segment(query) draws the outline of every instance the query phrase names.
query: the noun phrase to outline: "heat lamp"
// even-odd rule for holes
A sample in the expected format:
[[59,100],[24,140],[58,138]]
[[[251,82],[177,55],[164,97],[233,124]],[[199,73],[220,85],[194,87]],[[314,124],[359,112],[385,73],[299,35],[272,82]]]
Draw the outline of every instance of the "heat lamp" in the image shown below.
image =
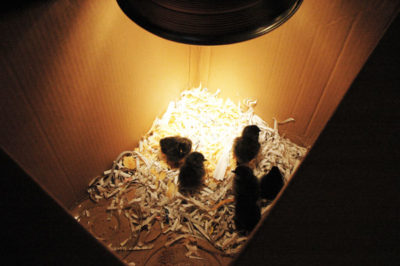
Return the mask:
[[118,4],[127,16],[141,27],[161,37],[178,42],[197,45],[218,45],[235,43],[255,38],[269,32],[278,27],[290,18],[297,10],[301,4],[302,0],[221,0],[217,1],[213,0],[117,0]]

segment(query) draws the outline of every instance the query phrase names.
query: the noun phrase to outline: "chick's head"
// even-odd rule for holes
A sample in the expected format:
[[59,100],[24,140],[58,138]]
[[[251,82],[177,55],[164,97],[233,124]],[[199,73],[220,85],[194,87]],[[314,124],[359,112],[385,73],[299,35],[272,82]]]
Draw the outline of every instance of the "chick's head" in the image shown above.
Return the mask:
[[236,168],[236,169],[232,171],[234,173],[238,176],[246,177],[249,176],[253,176],[253,172],[252,169],[246,166],[242,165],[241,165]]
[[203,166],[203,162],[206,160],[202,153],[198,152],[191,152],[186,159],[186,163],[189,164],[199,166]]
[[242,132],[242,136],[245,138],[249,138],[253,139],[258,140],[260,130],[258,126],[254,125],[249,125],[244,128]]

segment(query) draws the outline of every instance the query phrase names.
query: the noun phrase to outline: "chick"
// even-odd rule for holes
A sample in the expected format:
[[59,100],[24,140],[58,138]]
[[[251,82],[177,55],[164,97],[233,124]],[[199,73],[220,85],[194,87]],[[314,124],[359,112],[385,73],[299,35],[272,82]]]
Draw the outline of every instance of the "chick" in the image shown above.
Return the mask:
[[234,154],[236,158],[238,165],[245,164],[249,162],[254,158],[255,158],[259,151],[260,145],[258,141],[260,129],[255,125],[251,125],[245,127],[242,132],[242,137],[237,137],[234,141],[233,150],[234,148]]
[[235,213],[234,220],[236,228],[238,231],[240,235],[246,235],[250,233],[254,228],[257,224],[258,222],[261,218],[261,214],[260,207],[256,204],[250,204],[244,201],[238,201],[235,205]]
[[191,140],[183,137],[177,136],[173,136],[171,137],[167,137],[160,140],[161,151],[167,156],[167,160],[173,165],[171,166],[178,167],[180,163],[180,162],[184,157],[190,153],[192,147],[192,143]]
[[256,176],[254,176],[252,169],[246,166],[242,165],[236,168],[233,172],[235,173],[233,188],[233,193],[234,191],[235,198],[240,198],[245,197],[243,198],[249,199],[253,202],[257,201],[259,197],[259,185],[258,180]]
[[179,191],[190,191],[192,192],[198,189],[201,185],[203,181],[203,177],[205,174],[205,170],[203,162],[206,161],[202,153],[196,152],[192,152],[187,156],[183,165],[180,169],[178,178],[179,184]]
[[246,234],[251,232],[261,218],[261,213],[260,208],[257,203],[259,195],[259,187],[257,178],[253,174],[252,170],[246,166],[239,166],[233,171],[237,175],[235,175],[233,187],[235,199],[235,211],[234,220],[237,230],[242,234]]
[[275,198],[282,188],[284,184],[283,178],[281,173],[278,167],[274,166],[270,171],[270,172],[262,177],[260,183],[260,190],[261,198],[263,198],[269,200],[274,200]]

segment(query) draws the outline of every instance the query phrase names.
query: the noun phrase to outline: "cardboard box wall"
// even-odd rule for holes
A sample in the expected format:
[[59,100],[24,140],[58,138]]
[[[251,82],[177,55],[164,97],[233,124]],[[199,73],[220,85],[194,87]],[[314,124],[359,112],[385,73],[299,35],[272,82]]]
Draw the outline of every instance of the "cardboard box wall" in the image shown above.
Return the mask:
[[110,166],[112,161],[121,151],[134,148],[141,136],[149,129],[154,118],[166,109],[168,102],[179,97],[179,91],[201,84],[213,90],[220,88],[224,97],[229,97],[235,101],[250,97],[258,100],[257,113],[271,124],[273,116],[280,120],[293,116],[297,121],[281,129],[296,142],[311,146],[316,139],[371,52],[398,11],[400,1],[339,1],[305,0],[297,13],[281,27],[262,37],[234,45],[207,47],[188,46],[161,39],[141,29],[125,16],[114,1],[77,1],[58,0],[54,1],[41,1],[2,15],[0,28],[2,41],[1,72],[1,147],[45,189],[66,208],[70,208],[85,196],[87,182]]
[[[347,93],[292,181],[278,200],[273,210],[260,226],[233,265],[397,265],[400,252],[398,222],[398,211],[400,204],[398,194],[398,161],[399,157],[398,136],[399,92],[400,82],[398,72],[400,68],[399,51],[400,18],[397,17]],[[110,252],[105,252],[103,247],[69,215],[30,178],[11,160],[4,160],[2,151],[1,162],[4,180],[0,183],[3,199],[1,203],[3,213],[2,224],[7,230],[1,230],[1,239],[5,244],[2,251],[3,259],[16,264],[56,265],[86,265],[90,264],[119,265]]]
[[233,265],[397,265],[400,258],[400,246],[397,242],[400,238],[399,223],[400,192],[399,173],[400,143],[398,139],[400,128],[399,122],[400,54],[400,16],[397,17],[351,86],[296,174],[263,222],[237,258]]

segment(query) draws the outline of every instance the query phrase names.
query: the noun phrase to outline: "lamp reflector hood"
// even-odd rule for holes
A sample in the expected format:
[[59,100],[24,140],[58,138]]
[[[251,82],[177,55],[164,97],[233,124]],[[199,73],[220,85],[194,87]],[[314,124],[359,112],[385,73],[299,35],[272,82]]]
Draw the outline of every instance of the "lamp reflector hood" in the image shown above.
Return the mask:
[[126,15],[137,24],[147,30],[159,36],[173,41],[190,44],[205,45],[214,45],[234,43],[251,39],[262,35],[276,28],[289,19],[296,11],[303,0],[117,0],[118,4]]

